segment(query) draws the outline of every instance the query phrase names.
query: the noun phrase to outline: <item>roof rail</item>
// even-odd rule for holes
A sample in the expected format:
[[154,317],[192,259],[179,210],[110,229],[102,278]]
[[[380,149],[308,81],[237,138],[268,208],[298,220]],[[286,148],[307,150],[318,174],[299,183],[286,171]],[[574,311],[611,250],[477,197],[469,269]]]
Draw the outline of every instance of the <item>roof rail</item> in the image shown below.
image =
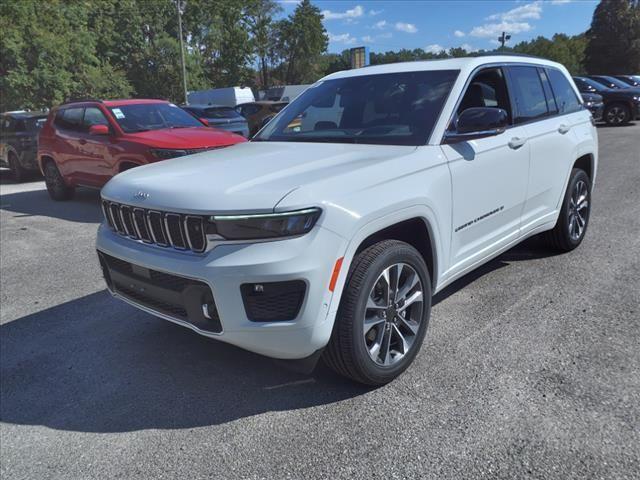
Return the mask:
[[73,103],[89,102],[93,102],[102,103],[104,102],[100,99],[88,97],[81,97],[77,98],[71,98],[67,99],[61,103],[61,105]]
[[549,60],[542,57],[528,54],[513,52],[503,52],[494,51],[490,52],[479,52],[473,56],[481,57],[492,56],[505,56],[524,57],[545,60]]

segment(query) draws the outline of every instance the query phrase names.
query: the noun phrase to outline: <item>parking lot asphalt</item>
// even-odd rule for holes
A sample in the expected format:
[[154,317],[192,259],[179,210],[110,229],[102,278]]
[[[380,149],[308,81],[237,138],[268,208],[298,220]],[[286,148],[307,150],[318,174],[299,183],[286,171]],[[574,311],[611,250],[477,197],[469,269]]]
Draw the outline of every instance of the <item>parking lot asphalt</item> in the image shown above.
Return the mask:
[[599,128],[600,162],[589,231],[579,250],[558,256],[533,239],[509,251],[437,294],[425,344],[412,367],[396,381],[377,390],[348,383],[322,366],[308,377],[282,369],[267,359],[209,339],[139,311],[110,297],[105,289],[94,250],[95,233],[101,217],[97,191],[81,190],[72,202],[55,203],[49,199],[41,180],[15,186],[4,171],[0,179],[0,475],[3,479],[40,478],[248,478],[252,479],[373,478],[630,478],[640,478],[640,140],[640,122],[624,128]]

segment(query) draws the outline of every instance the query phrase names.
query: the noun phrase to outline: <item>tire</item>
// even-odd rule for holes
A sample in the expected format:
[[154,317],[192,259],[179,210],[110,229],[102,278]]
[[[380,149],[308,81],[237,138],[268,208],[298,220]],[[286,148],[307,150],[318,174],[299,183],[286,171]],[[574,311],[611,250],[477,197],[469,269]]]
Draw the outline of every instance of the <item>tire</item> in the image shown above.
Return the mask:
[[15,153],[10,152],[8,158],[9,167],[15,182],[20,183],[26,180],[27,174],[26,170],[21,166],[17,157]]
[[[368,247],[355,257],[348,274],[330,341],[323,353],[324,362],[337,373],[359,383],[376,386],[385,384],[396,378],[412,363],[420,348],[427,330],[431,306],[431,283],[426,264],[418,251],[407,243],[395,240],[385,240]],[[400,275],[398,300],[389,310],[382,307],[386,303],[384,286],[393,283],[398,271]],[[416,300],[403,307],[401,298]],[[390,282],[385,281],[385,271],[389,274]],[[368,321],[365,329],[365,313]]]
[[605,121],[608,125],[616,126],[623,125],[627,123],[631,120],[631,112],[629,106],[622,103],[615,103],[608,105],[605,109],[603,117]]
[[568,252],[578,247],[584,238],[586,233],[589,221],[591,205],[591,187],[590,180],[586,172],[578,168],[574,168],[571,173],[561,210],[556,224],[554,228],[544,234],[544,238],[549,246],[559,251]]
[[73,198],[75,192],[74,188],[67,185],[64,180],[57,167],[53,161],[48,161],[44,166],[44,174],[46,187],[49,194],[52,199],[58,201],[64,201]]

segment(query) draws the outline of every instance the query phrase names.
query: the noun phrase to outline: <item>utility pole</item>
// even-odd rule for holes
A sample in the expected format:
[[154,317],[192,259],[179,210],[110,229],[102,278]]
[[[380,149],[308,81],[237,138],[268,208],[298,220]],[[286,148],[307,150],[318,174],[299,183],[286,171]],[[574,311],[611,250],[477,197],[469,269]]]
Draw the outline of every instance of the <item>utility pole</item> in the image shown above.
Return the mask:
[[186,74],[186,70],[184,50],[183,42],[182,23],[181,18],[185,8],[186,4],[186,0],[176,0],[177,11],[178,15],[179,40],[180,44],[180,49],[182,68],[182,75],[184,95],[184,103],[188,105],[187,81]]
[[502,32],[502,34],[499,38],[498,36],[498,40],[501,44],[500,50],[504,50],[505,45],[506,41],[510,40],[511,36],[511,35],[505,33],[507,32]]

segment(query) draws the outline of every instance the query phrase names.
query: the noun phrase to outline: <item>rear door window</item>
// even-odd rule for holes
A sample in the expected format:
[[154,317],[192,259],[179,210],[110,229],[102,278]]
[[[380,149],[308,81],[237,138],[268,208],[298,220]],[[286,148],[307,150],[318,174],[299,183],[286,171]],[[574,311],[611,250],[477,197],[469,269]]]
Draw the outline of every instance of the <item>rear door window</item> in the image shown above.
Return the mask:
[[521,66],[509,67],[511,82],[511,89],[515,102],[515,123],[518,124],[527,122],[547,116],[548,114],[547,102],[540,77],[535,67]]
[[549,68],[547,72],[560,114],[572,113],[581,109],[581,104],[573,88],[563,73],[558,70]]

